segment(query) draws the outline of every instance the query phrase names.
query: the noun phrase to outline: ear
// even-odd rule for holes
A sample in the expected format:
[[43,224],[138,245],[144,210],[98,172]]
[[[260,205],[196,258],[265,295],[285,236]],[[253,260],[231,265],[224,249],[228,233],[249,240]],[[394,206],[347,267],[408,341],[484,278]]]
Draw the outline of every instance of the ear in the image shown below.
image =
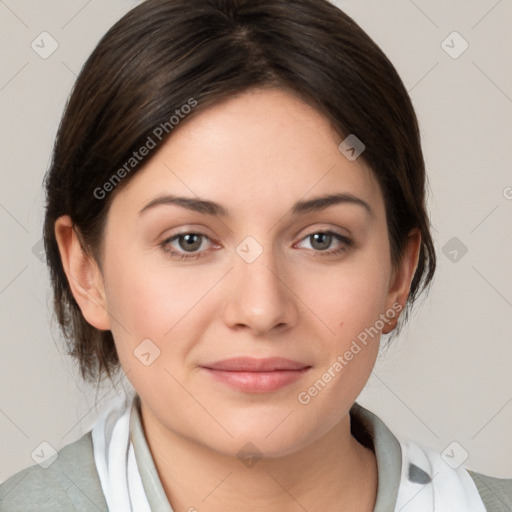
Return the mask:
[[[421,232],[416,228],[409,232],[401,262],[398,268],[394,269],[390,282],[390,286],[386,301],[386,308],[395,310],[397,304],[400,304],[400,311],[404,310],[409,294],[412,280],[418,264],[419,254],[421,246]],[[398,314],[394,319],[387,324],[382,331],[385,335],[395,328],[398,321]]]
[[110,330],[110,322],[102,274],[95,260],[84,252],[80,240],[70,217],[66,215],[58,218],[55,223],[54,229],[64,270],[66,274],[73,295],[81,310],[83,315],[88,323],[100,330]]

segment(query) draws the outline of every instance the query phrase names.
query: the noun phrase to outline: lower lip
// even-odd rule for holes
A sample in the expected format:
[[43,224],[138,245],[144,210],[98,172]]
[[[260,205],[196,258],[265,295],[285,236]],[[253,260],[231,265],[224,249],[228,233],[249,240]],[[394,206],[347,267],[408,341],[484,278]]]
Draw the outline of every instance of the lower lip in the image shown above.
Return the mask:
[[254,372],[232,371],[216,370],[208,368],[202,368],[205,370],[217,380],[237,390],[250,393],[266,393],[276,391],[299,380],[310,368],[306,368],[299,370],[280,370],[264,372]]

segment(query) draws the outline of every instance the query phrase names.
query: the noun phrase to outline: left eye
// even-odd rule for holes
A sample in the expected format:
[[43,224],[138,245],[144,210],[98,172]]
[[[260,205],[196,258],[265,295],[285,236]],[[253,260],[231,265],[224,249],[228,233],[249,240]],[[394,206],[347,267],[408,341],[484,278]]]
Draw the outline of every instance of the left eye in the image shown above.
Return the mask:
[[[352,240],[338,233],[331,231],[319,231],[306,236],[301,240],[309,240],[313,250],[319,254],[325,256],[339,254],[349,249],[352,245]],[[331,247],[333,240],[337,240],[339,248],[329,249]]]

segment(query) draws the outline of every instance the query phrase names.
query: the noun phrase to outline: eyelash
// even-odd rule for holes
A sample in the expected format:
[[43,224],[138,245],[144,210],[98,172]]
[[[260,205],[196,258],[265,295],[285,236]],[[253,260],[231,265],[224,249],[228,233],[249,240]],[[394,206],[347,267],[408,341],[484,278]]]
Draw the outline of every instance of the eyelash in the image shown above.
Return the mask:
[[[170,243],[186,235],[196,235],[208,239],[210,238],[203,233],[193,232],[185,232],[171,237],[165,240],[160,244],[161,248],[173,258],[181,260],[195,260],[203,257],[205,251],[193,253],[188,253],[180,252],[170,248]],[[302,238],[301,241],[311,237],[316,234],[330,235],[343,244],[340,248],[333,250],[312,250],[319,255],[326,257],[332,257],[343,253],[352,248],[353,244],[352,240],[334,231],[329,230],[327,231],[316,231]]]

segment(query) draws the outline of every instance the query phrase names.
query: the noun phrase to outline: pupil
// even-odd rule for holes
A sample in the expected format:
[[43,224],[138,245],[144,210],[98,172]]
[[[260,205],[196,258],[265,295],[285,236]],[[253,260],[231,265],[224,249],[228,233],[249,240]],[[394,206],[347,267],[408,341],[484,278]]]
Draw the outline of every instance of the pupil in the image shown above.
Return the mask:
[[331,236],[331,235],[324,233],[318,233],[313,235],[314,244],[315,243],[319,242],[322,247],[317,247],[318,249],[323,250],[328,248]]
[[199,235],[195,234],[187,234],[189,235],[184,235],[183,238],[185,240],[186,246],[182,248],[187,249],[195,249],[199,248],[200,244],[200,240],[198,244]]

